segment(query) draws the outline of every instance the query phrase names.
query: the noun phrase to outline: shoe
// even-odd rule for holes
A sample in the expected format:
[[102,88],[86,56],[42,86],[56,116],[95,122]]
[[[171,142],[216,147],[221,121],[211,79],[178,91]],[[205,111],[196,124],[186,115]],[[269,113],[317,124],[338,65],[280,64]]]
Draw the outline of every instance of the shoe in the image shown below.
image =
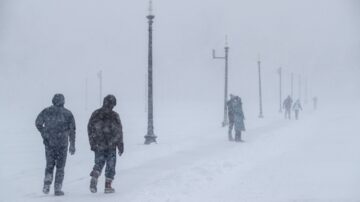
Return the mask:
[[49,194],[50,189],[50,185],[46,184],[44,184],[43,189],[43,193],[45,194]]
[[60,190],[56,190],[58,191],[55,191],[55,196],[63,196],[64,194],[64,192]]
[[54,192],[55,196],[63,196],[64,194],[65,193],[61,190],[62,188],[62,184],[55,184],[54,187],[55,191]]
[[104,193],[114,193],[115,191],[116,190],[111,187],[112,179],[108,178],[106,178],[105,187]]
[[90,190],[92,193],[96,193],[97,191],[97,178],[96,177],[92,177],[90,183]]

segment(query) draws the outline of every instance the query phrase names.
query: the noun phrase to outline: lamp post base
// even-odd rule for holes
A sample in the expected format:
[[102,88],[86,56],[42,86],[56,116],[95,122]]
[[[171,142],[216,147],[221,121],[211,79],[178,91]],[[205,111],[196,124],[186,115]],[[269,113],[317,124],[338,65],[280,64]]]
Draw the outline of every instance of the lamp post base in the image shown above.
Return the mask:
[[145,137],[145,143],[143,144],[148,145],[152,143],[157,143],[156,140],[157,136],[156,136],[153,134],[149,135],[149,134],[143,137]]
[[261,114],[257,117],[262,118],[263,118],[265,117]]

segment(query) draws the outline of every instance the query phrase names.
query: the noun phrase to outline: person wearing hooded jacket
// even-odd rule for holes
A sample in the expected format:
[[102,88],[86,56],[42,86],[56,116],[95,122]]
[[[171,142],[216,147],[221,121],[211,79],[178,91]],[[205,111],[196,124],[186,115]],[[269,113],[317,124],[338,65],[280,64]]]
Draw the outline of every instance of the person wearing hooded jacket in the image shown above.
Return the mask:
[[68,142],[70,142],[69,152],[72,156],[75,152],[75,121],[73,115],[69,110],[64,107],[65,101],[65,97],[61,94],[55,94],[52,100],[53,105],[41,111],[41,112],[37,117],[35,123],[38,130],[41,134],[43,141],[44,146],[45,144],[46,164],[45,175],[43,188],[43,192],[48,195],[53,179],[54,168],[56,165],[56,170],[54,187],[55,195],[59,196],[65,194],[62,190],[62,185],[64,177],[64,170],[67,156],[68,146]]
[[232,131],[234,128],[234,105],[235,97],[237,97],[232,94],[230,94],[230,100],[227,101],[228,117],[229,121],[228,134],[228,139],[229,141],[233,141],[234,139],[232,135]]
[[88,133],[89,141],[91,149],[95,154],[95,164],[90,174],[91,178],[90,183],[90,190],[93,194],[97,192],[97,185],[98,179],[106,163],[105,175],[106,179],[105,184],[105,193],[112,193],[116,191],[110,186],[115,176],[116,156],[116,149],[118,149],[119,156],[121,156],[124,150],[123,137],[122,126],[120,118],[117,112],[113,111],[113,109],[116,105],[116,100],[115,96],[111,95],[107,95],[104,99],[102,107],[93,112],[89,121],[88,126]]
[[293,110],[295,111],[295,117],[297,121],[299,116],[299,111],[302,110],[303,110],[300,102],[300,99],[297,99],[293,106]]
[[245,131],[245,127],[244,120],[245,119],[242,107],[242,102],[240,97],[239,96],[235,96],[233,103],[234,111],[234,117],[235,135],[235,141],[237,142],[241,142],[243,141],[241,137],[242,130],[243,131]]

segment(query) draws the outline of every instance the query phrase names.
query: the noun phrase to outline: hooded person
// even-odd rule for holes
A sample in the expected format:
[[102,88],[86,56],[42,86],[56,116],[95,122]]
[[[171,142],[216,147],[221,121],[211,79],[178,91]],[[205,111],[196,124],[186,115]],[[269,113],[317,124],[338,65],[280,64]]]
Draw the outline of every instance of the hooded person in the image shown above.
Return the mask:
[[291,109],[293,101],[290,95],[284,100],[283,105],[284,110],[285,108],[285,118],[291,119]]
[[230,94],[230,100],[227,101],[228,117],[229,121],[228,136],[229,141],[233,141],[234,139],[232,135],[232,131],[234,127],[234,104],[235,96],[232,94]]
[[59,196],[65,194],[62,190],[62,185],[64,177],[64,169],[65,167],[69,142],[70,142],[69,152],[72,156],[75,152],[75,130],[76,130],[74,117],[70,111],[64,107],[65,101],[65,97],[61,94],[55,94],[52,100],[53,105],[41,111],[41,112],[36,119],[35,124],[42,137],[44,146],[45,146],[46,162],[45,177],[44,179],[43,192],[48,195],[53,179],[53,172],[56,165],[56,170],[54,188],[55,195]]
[[106,165],[105,174],[106,179],[105,184],[105,193],[112,193],[116,191],[111,186],[111,185],[115,175],[116,159],[116,149],[118,149],[119,156],[121,156],[124,150],[123,137],[122,126],[120,118],[117,112],[113,111],[113,109],[116,105],[116,100],[115,96],[111,95],[107,95],[104,99],[102,107],[93,112],[89,121],[88,126],[88,134],[90,146],[95,155],[95,160],[94,164],[93,169],[90,174],[91,178],[90,185],[90,190],[93,194],[97,192],[97,186],[98,178],[100,175],[104,166]]
[[300,102],[300,99],[297,99],[293,106],[293,110],[295,111],[295,119],[298,120],[299,115],[299,111],[302,110],[302,106]]
[[242,102],[240,97],[238,96],[237,95],[234,99],[233,103],[234,107],[234,117],[235,135],[235,141],[237,142],[241,142],[242,140],[241,135],[242,131],[245,131],[245,127],[244,120],[245,119],[242,107]]

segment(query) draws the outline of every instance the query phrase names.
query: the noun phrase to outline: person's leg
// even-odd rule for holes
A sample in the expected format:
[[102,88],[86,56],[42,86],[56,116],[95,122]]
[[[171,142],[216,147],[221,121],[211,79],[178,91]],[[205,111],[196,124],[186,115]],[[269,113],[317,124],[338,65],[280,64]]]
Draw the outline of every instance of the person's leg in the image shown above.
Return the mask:
[[112,150],[109,150],[107,154],[106,163],[105,175],[106,179],[105,186],[105,193],[111,193],[115,192],[115,188],[114,190],[111,186],[112,180],[113,180],[116,173],[115,169],[116,167],[116,149]]
[[46,164],[45,175],[44,179],[43,192],[46,194],[48,194],[50,190],[50,186],[53,180],[53,174],[55,163],[55,158],[54,149],[49,147],[47,147],[45,148]]
[[97,184],[98,178],[100,175],[104,166],[106,161],[105,156],[103,151],[96,151],[94,152],[95,156],[95,161],[94,159],[95,164],[91,173],[90,174],[91,178],[92,176],[90,183],[90,190],[92,193],[96,193],[97,191]]
[[234,127],[234,121],[230,121],[229,123],[228,136],[229,141],[232,141],[233,139],[232,135],[232,131]]
[[58,148],[56,154],[56,166],[55,185],[55,195],[64,195],[64,193],[62,191],[62,185],[64,177],[64,171],[66,163],[67,155],[67,147],[62,147],[64,148]]

